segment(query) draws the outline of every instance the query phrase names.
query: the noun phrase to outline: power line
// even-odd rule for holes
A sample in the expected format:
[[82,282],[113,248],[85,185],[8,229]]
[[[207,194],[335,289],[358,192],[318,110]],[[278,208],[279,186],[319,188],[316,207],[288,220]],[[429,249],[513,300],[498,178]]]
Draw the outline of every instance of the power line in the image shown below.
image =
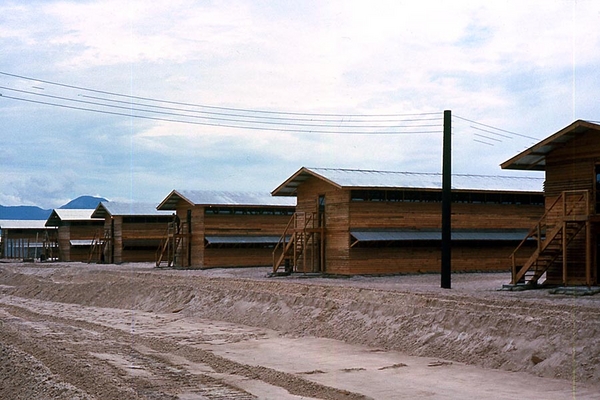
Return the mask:
[[[4,87],[0,85],[0,89],[14,91],[19,93],[48,98],[90,105],[94,105],[122,110],[127,110],[131,112],[135,111],[147,113],[155,113],[159,115],[164,115],[176,117],[183,117],[197,119],[242,123],[276,125],[281,125],[281,122],[268,120],[266,121],[258,121],[245,119],[231,118],[215,117],[199,115],[191,115],[179,113],[163,111],[156,111],[133,107],[133,105],[139,105],[133,102],[129,107],[95,102],[64,97]],[[354,125],[344,124],[344,128],[384,128],[388,129],[407,128],[427,128],[439,126],[438,124],[402,125]],[[296,126],[312,128],[336,128],[336,126],[325,124],[307,124],[296,122],[288,122],[284,125],[292,126]],[[337,124],[339,121],[329,121]],[[122,105],[124,102],[120,102]]]
[[116,112],[61,104],[42,101],[9,96],[0,93],[0,97],[15,100],[70,109],[86,111],[110,115],[130,117],[157,121],[170,122],[207,126],[234,128],[269,131],[290,132],[313,134],[333,134],[356,135],[389,135],[412,134],[439,134],[440,130],[414,131],[406,131],[402,132],[396,131],[389,132],[381,131],[362,132],[352,131],[333,131],[278,128],[251,126],[244,126],[212,123],[206,122],[189,121],[158,117],[139,115],[128,113]]
[[[191,115],[179,113],[163,111],[156,111],[133,107],[133,105],[138,105],[137,103],[133,103],[128,107],[76,99],[60,96],[56,96],[42,93],[38,93],[25,90],[15,89],[8,88],[0,85],[0,89],[10,90],[15,92],[59,100],[111,108],[122,110],[127,110],[131,112],[135,111],[147,113],[154,113],[161,115],[218,121],[256,124],[277,125],[281,125],[281,122],[268,120],[264,121],[259,121],[244,119],[215,117],[200,115]],[[384,128],[392,129],[401,128],[428,128],[438,126],[440,124],[423,124],[419,125],[385,125]],[[297,126],[301,126],[315,128],[335,128],[335,126],[328,124],[308,124],[296,122],[288,122],[284,125]],[[344,124],[344,128],[362,128],[360,129],[382,128],[382,125],[354,125]],[[337,121],[329,121],[337,124]],[[378,121],[366,121],[369,122],[380,122]],[[124,102],[119,103],[124,105]]]
[[488,145],[493,147],[494,145],[493,143],[489,143],[481,140],[475,139],[472,140],[475,142],[477,142],[483,144]]
[[8,76],[31,81],[45,83],[51,85],[103,94],[125,98],[149,101],[170,104],[203,108],[243,112],[254,113],[289,115],[312,116],[347,117],[394,117],[415,116],[438,115],[439,112],[416,113],[400,114],[339,114],[317,113],[284,112],[278,111],[249,109],[241,108],[223,107],[182,102],[163,100],[153,98],[129,95],[113,92],[101,90],[66,84],[18,75],[0,71],[0,75]]
[[479,134],[474,134],[474,136],[498,142],[502,142],[502,140],[495,138]]
[[482,131],[493,135],[502,137],[510,139],[513,139],[513,137],[495,132],[485,129],[474,126],[471,125],[470,127],[479,131]]
[[462,117],[455,115],[454,116],[454,117],[468,122],[483,126],[492,129],[502,132],[504,132],[512,135],[521,137],[538,141],[541,139],[530,136],[517,133],[506,130],[482,123]]
[[[0,86],[1,90],[19,93],[20,96],[4,95],[3,98],[50,106],[113,115],[160,121],[230,128],[264,130],[287,132],[336,134],[432,134],[441,132],[441,113],[379,114],[339,114],[284,112],[209,106],[183,102],[176,102],[147,97],[133,96],[23,76],[0,71],[0,75],[37,82],[77,91],[84,91],[89,93],[51,94],[5,86]],[[42,90],[47,89],[38,85],[32,87]]]
[[[420,134],[439,133],[440,131],[431,128],[441,127],[441,123],[437,124],[430,122],[441,121],[441,112],[434,112],[395,114],[348,114],[291,112],[215,106],[166,100],[149,97],[137,96],[73,85],[0,71],[0,75],[107,96],[117,97],[117,99],[86,94],[76,94],[80,98],[96,100],[92,101],[38,93],[1,86],[1,89],[14,91],[33,96],[38,96],[75,103],[128,111],[128,113],[53,103],[4,95],[5,98],[52,106],[107,114],[162,121],[222,127],[290,132],[356,134]],[[459,116],[454,114],[453,117],[479,126],[470,125],[470,128],[496,136],[511,139],[515,136],[535,140],[540,140],[534,137],[513,132]],[[384,129],[387,131],[367,131],[361,132],[353,129]],[[481,134],[473,134],[488,140],[501,141]],[[132,114],[135,112],[157,115],[144,115]],[[336,131],[326,131],[321,128],[336,129]],[[399,129],[412,129],[409,131],[396,131]],[[33,88],[44,90],[40,85]],[[348,131],[340,130],[349,128],[354,130]],[[180,118],[193,119],[193,121],[184,120]],[[395,118],[393,119],[376,119],[374,118]],[[158,104],[147,104],[140,101]],[[391,122],[399,124],[392,126]],[[343,118],[342,120],[329,118]],[[159,105],[160,103],[172,106]],[[194,109],[181,108],[182,106]],[[301,129],[289,127],[301,127]]]
[[[296,118],[286,117],[264,116],[250,115],[209,111],[193,110],[175,107],[169,107],[147,104],[137,103],[133,103],[129,101],[118,100],[102,97],[78,94],[80,97],[122,104],[134,104],[152,108],[172,110],[203,114],[213,115],[236,116],[248,118],[273,120],[288,121],[300,121],[323,122],[339,122],[339,120],[316,118]],[[363,115],[358,116],[352,116],[352,122],[411,122],[430,121],[441,120],[441,117],[415,118],[409,119],[405,118],[399,119],[380,119],[363,121],[355,119],[357,117],[366,117]]]

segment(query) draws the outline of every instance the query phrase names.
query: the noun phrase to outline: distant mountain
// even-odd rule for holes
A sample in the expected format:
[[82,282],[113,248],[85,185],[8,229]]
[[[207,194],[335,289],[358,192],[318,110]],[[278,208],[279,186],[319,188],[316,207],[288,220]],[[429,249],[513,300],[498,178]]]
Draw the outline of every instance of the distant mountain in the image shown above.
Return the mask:
[[[35,206],[4,206],[0,205],[0,220],[47,220],[53,211]],[[108,201],[101,197],[85,196],[81,196],[58,208],[65,209],[95,209],[101,201]]]
[[101,201],[107,201],[107,199],[101,197],[85,196],[81,196],[77,198],[58,208],[61,209],[95,209]]
[[35,206],[4,206],[0,205],[0,220],[47,220],[50,215],[52,210],[43,209],[39,207]]

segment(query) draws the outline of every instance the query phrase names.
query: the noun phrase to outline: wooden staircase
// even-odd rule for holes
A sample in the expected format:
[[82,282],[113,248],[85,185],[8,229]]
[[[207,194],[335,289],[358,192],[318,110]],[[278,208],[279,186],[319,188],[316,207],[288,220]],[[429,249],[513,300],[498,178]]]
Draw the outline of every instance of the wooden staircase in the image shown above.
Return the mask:
[[299,272],[322,272],[324,245],[323,247],[324,234],[324,228],[318,226],[318,222],[317,213],[296,212],[290,220],[273,251],[273,274],[278,274],[279,267],[284,266],[284,273]]
[[[523,284],[527,286],[536,286],[541,278],[550,270],[558,271],[562,270],[562,284],[567,284],[568,268],[569,264],[581,263],[585,264],[587,278],[589,282],[590,258],[589,227],[591,211],[590,204],[590,193],[586,191],[565,191],[553,202],[539,221],[531,230],[511,255],[512,265],[512,285]],[[537,243],[536,250],[523,265],[517,266],[517,253],[527,241],[534,239]],[[586,258],[582,259],[581,250],[582,245]]]
[[108,242],[110,241],[110,230],[105,229],[103,234],[96,232],[93,237],[91,246],[90,247],[90,251],[88,257],[88,263],[94,262],[97,263],[104,263],[104,251]]
[[52,234],[47,231],[46,230],[43,244],[42,261],[55,261],[59,259],[59,249],[58,236],[56,232]]
[[187,223],[184,222],[180,223],[174,221],[169,223],[156,254],[156,267],[170,267],[179,266],[184,249],[187,244],[183,240],[188,236],[183,232],[187,232]]

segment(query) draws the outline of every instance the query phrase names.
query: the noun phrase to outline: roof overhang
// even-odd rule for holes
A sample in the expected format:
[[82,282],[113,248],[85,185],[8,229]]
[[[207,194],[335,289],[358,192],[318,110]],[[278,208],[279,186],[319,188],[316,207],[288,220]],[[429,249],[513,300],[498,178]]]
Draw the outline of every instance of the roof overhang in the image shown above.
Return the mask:
[[93,222],[102,222],[105,220],[101,218],[92,218],[92,213],[95,211],[91,209],[54,209],[45,224],[47,226],[60,226],[62,222],[82,221]]
[[158,211],[159,210],[164,210],[173,211],[177,209],[177,205],[181,202],[185,202],[194,207],[194,202],[193,202],[187,198],[182,194],[176,190],[174,190],[156,207]]
[[191,206],[221,207],[265,208],[263,207],[291,209],[295,207],[295,199],[283,199],[275,198],[268,192],[215,191],[214,191],[174,191],[156,208],[159,210],[176,210],[178,206],[185,202]]
[[94,218],[103,218],[103,219],[110,215],[110,211],[104,206],[102,202],[101,201],[93,212],[91,216]]
[[167,211],[160,211],[155,208],[154,204],[150,203],[130,202],[132,203],[120,202],[100,202],[92,214],[92,218],[100,218],[104,219],[107,217],[123,216],[154,217],[167,217],[171,216],[171,213]]
[[577,120],[571,124],[519,154],[501,164],[501,169],[529,170],[544,171],[546,166],[546,158],[548,154],[563,146],[577,136],[590,130],[594,130],[600,132],[600,125],[595,123],[581,120]]
[[[348,190],[401,190],[442,192],[442,175],[438,173],[419,173],[365,170],[334,169],[328,168],[309,168],[303,167],[294,174],[272,192],[272,196],[297,196],[299,186],[303,185],[308,179],[317,179],[328,184],[337,189]],[[493,176],[462,174],[453,174],[452,179],[452,191],[477,192],[504,192],[509,193],[542,192],[543,179],[529,177]]]
[[295,173],[289,178],[274,190],[270,193],[274,196],[297,196],[297,188],[309,179],[312,178],[316,178],[324,181],[338,188],[342,188],[340,185],[328,179],[321,175],[316,173],[305,167],[302,167]]
[[[8,230],[15,229],[22,230],[45,230],[50,229],[45,226],[47,220],[0,220],[0,230]],[[50,227],[53,229],[56,227]]]

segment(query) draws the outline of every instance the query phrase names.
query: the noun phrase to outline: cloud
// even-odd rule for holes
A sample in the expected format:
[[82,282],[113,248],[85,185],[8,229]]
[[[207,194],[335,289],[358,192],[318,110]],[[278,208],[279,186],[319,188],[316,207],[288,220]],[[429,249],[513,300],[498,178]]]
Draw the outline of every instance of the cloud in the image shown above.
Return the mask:
[[[437,112],[450,108],[457,115],[514,132],[544,138],[577,118],[599,119],[597,103],[600,26],[600,6],[593,1],[492,1],[335,1],[275,2],[226,1],[215,3],[178,0],[146,2],[76,1],[0,4],[0,44],[7,55],[0,60],[0,70],[73,85],[155,99],[214,106],[282,112],[350,114],[399,114]],[[274,131],[170,123],[17,102],[0,98],[0,123],[10,135],[0,152],[3,177],[10,173],[0,192],[6,199],[56,198],[61,190],[92,192],[111,198],[154,198],[175,188],[273,188],[302,165],[435,172],[441,165],[441,122],[439,135],[348,135]],[[513,136],[491,145],[479,144],[473,124],[455,118],[454,163],[456,172],[502,173],[497,165],[532,143],[530,139]],[[78,97],[83,91],[0,76],[0,86],[29,90],[38,85],[40,93]],[[101,108],[106,111],[129,113],[125,110]]]

